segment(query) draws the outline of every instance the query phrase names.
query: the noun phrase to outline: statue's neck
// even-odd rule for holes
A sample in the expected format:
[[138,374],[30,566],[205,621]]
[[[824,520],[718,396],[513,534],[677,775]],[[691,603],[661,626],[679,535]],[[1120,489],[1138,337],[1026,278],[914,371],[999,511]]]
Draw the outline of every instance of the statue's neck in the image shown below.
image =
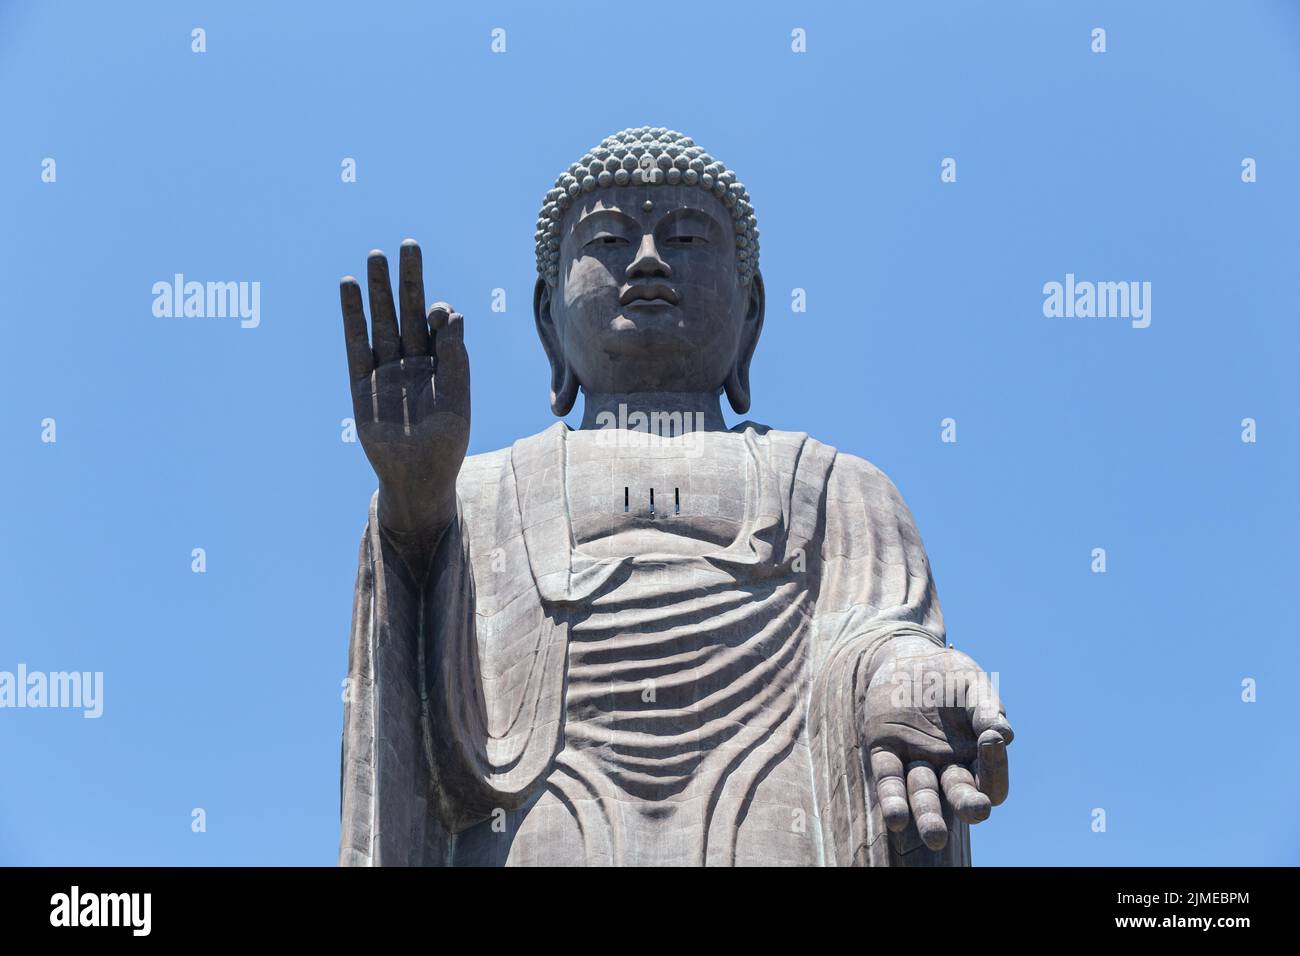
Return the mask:
[[657,413],[683,413],[702,426],[701,430],[718,431],[727,429],[720,406],[720,397],[717,393],[655,392],[609,393],[584,393],[584,407],[581,429],[593,429],[607,427],[606,423],[627,421],[628,417],[637,411],[647,416]]

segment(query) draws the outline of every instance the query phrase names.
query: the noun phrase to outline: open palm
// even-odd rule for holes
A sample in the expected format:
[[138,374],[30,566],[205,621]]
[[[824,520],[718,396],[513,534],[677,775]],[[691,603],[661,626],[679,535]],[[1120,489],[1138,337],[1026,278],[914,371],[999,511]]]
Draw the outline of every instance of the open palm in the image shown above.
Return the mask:
[[351,275],[342,280],[340,288],[354,416],[361,444],[380,481],[380,519],[393,531],[408,533],[428,532],[449,521],[455,510],[455,481],[467,449],[470,423],[469,361],[463,341],[463,317],[444,302],[436,302],[425,314],[421,249],[413,239],[402,242],[399,267],[400,324],[394,305],[387,260],[381,250],[372,251],[367,262],[371,325],[369,338],[359,284]]

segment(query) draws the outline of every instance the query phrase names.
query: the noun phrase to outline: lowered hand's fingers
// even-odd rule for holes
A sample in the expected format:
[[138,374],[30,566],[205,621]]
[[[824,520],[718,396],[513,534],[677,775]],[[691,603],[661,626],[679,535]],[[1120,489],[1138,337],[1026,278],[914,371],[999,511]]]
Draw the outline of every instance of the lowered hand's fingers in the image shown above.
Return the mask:
[[928,848],[936,851],[942,849],[947,841],[947,831],[943,816],[937,780],[934,770],[929,764],[917,761],[907,767],[907,788],[912,812],[919,834]]
[[426,356],[429,352],[429,334],[425,313],[421,250],[415,239],[407,239],[401,244],[399,266],[400,333],[403,357]]
[[1009,791],[1009,774],[1005,740],[999,730],[989,729],[981,733],[978,742],[978,755],[976,767],[976,775],[978,788],[987,795],[992,805],[996,806],[1005,801]]
[[1015,737],[1010,725],[1005,716],[1005,708],[990,676],[980,671],[968,689],[967,698],[967,711],[975,734],[979,736],[988,730],[997,730],[1004,742],[1009,745]]
[[401,357],[398,329],[387,260],[383,252],[374,249],[368,256],[368,285],[372,330],[372,340],[375,363],[382,364],[395,361]]
[[991,812],[991,803],[989,797],[976,788],[972,774],[967,768],[959,764],[950,764],[943,771],[940,777],[940,781],[944,795],[960,819],[969,824],[979,823],[988,818]]
[[899,832],[905,828],[910,817],[902,762],[898,755],[881,747],[877,747],[871,753],[870,760],[872,775],[875,782],[877,798],[885,824],[890,831]]

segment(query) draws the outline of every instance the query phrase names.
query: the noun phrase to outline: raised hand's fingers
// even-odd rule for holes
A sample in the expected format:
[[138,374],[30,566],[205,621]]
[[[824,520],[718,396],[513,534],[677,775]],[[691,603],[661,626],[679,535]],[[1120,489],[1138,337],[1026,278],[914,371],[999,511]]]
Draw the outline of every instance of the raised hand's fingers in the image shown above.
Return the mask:
[[418,243],[413,239],[405,239],[401,245],[399,264],[400,335],[403,355],[407,357],[427,355],[429,351],[429,334],[425,314],[422,269],[422,255]]
[[369,378],[374,366],[373,356],[368,339],[360,285],[353,276],[345,276],[340,283],[340,298],[344,325],[350,380],[355,383]]
[[939,776],[944,795],[960,819],[969,824],[975,824],[987,819],[991,812],[991,803],[989,798],[975,787],[973,776],[967,768],[959,764],[949,764]]
[[875,782],[877,798],[885,824],[890,831],[899,832],[905,828],[910,818],[902,762],[898,755],[882,747],[873,748],[870,758],[872,775]]
[[997,729],[987,729],[978,738],[978,756],[976,766],[976,777],[978,788],[987,795],[992,805],[996,806],[1005,801],[1009,791],[1009,775],[1006,748],[1006,741]]
[[443,301],[438,301],[428,306],[427,321],[431,334],[435,334],[445,326],[450,315],[454,311],[450,304]]
[[907,769],[907,789],[912,812],[919,833],[926,846],[935,851],[944,848],[948,836],[938,789],[939,785],[934,770],[928,763],[918,761],[910,764]]
[[372,340],[375,363],[382,364],[395,361],[401,357],[397,323],[387,260],[383,252],[377,249],[370,252],[368,259],[368,279],[369,299],[372,327]]
[[434,304],[429,310],[429,324],[433,335],[437,361],[434,378],[435,399],[439,408],[459,414],[468,419],[469,411],[469,364],[463,338],[463,316],[452,310],[448,304],[440,302]]

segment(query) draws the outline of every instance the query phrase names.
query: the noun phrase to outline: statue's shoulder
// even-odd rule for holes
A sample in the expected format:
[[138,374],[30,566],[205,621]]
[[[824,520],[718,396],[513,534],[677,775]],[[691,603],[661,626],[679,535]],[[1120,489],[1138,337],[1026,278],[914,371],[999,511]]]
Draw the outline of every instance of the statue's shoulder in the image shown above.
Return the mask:
[[848,487],[857,487],[861,488],[872,487],[890,491],[896,496],[897,492],[890,478],[879,468],[870,461],[857,455],[837,450],[831,479]]
[[522,467],[528,472],[540,458],[544,462],[557,451],[569,428],[561,420],[538,433],[522,438],[503,448],[467,456],[462,464],[458,480],[458,490],[463,494],[467,486],[480,486],[487,485],[494,488],[512,469]]
[[805,433],[780,430],[753,421],[744,421],[731,428],[732,433],[750,436],[755,442],[777,451],[783,450],[787,459],[793,458],[801,475],[825,489],[827,499],[841,505],[857,506],[870,504],[894,511],[906,507],[896,486],[882,470],[865,458],[840,450]]
[[761,423],[746,420],[735,425],[730,431],[739,434],[751,433],[760,440],[768,443],[800,446],[804,452],[830,459],[831,463],[828,473],[828,480],[832,485],[847,488],[866,488],[873,487],[897,492],[887,475],[867,459],[838,449],[804,432],[793,432],[776,429]]
[[491,480],[494,476],[498,476],[509,465],[511,457],[511,446],[501,449],[469,455],[463,461],[460,473],[459,481],[471,480]]
[[838,451],[827,485],[827,500],[836,502],[835,512],[851,516],[845,528],[845,534],[859,533],[853,523],[865,515],[865,520],[875,526],[895,528],[905,541],[913,541],[921,548],[920,541],[910,509],[898,488],[887,474],[871,462],[859,456]]
[[[498,512],[503,500],[501,490],[509,487],[510,449],[506,448],[467,456],[462,463],[456,485],[461,511],[470,527],[475,527],[484,522],[485,516]],[[493,523],[489,520],[485,522],[489,526]]]

